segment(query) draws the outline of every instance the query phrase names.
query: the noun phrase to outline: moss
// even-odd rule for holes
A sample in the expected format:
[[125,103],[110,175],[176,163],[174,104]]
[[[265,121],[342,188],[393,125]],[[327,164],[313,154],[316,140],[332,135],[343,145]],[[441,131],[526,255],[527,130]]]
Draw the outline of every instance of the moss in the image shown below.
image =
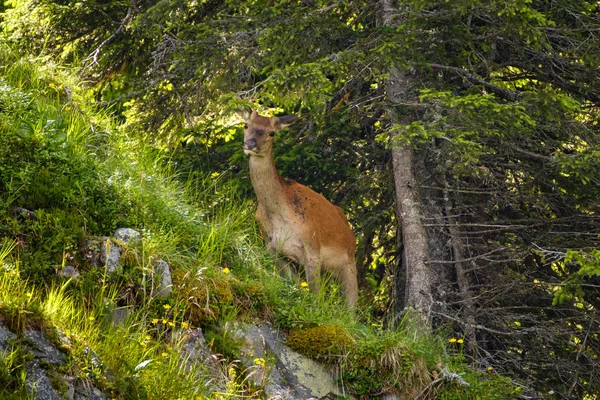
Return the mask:
[[302,354],[312,358],[330,361],[334,361],[335,356],[340,356],[346,347],[352,343],[352,338],[345,330],[336,325],[322,325],[322,326],[300,329],[295,329],[291,330],[287,340],[287,345],[292,349]]

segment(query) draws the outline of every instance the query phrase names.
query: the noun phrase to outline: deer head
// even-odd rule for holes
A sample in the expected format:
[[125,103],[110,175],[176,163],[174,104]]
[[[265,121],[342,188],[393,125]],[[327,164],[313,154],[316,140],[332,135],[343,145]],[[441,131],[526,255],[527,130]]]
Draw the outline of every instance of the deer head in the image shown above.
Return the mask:
[[244,151],[246,155],[262,157],[271,154],[272,148],[273,136],[279,131],[295,121],[299,117],[296,115],[291,115],[276,117],[266,117],[259,115],[255,110],[243,116],[245,122],[244,129]]

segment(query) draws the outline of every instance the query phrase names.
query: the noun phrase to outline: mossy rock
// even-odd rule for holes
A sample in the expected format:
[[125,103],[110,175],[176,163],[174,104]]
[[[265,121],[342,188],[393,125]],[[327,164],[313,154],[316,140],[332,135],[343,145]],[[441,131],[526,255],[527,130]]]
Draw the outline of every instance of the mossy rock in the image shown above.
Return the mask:
[[350,346],[353,342],[351,336],[343,329],[336,325],[323,325],[315,327],[291,330],[287,340],[287,345],[292,349],[308,357],[329,361],[332,357],[339,356],[344,350],[344,348]]

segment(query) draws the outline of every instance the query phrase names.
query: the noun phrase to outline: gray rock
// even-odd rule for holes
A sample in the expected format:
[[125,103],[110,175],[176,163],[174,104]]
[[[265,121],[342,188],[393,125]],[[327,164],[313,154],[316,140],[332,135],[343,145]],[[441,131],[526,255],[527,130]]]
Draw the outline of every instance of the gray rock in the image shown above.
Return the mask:
[[190,362],[203,364],[209,367],[217,368],[216,358],[209,349],[206,341],[200,328],[182,330],[180,333],[184,338],[183,340],[182,353]]
[[225,383],[223,379],[220,379],[222,372],[220,371],[218,359],[210,350],[200,328],[192,328],[179,331],[173,334],[179,335],[175,341],[179,343],[181,338],[183,344],[181,348],[182,357],[186,362],[188,371],[193,364],[199,364],[205,367],[207,372],[210,376],[209,383],[213,392],[221,392],[225,390]]
[[1,350],[5,350],[8,346],[8,342],[16,339],[16,335],[5,327],[5,326],[0,323],[0,348]]
[[131,314],[132,313],[131,308],[127,307],[120,307],[114,309],[111,314],[111,322],[115,325],[119,325],[124,324],[127,319]]
[[73,400],[108,400],[109,398],[101,391],[97,388],[93,386],[82,383],[84,382],[79,382],[73,389]]
[[159,260],[155,266],[155,272],[158,276],[159,282],[157,287],[156,296],[159,298],[167,298],[172,294],[173,287],[172,279],[169,264],[162,260]]
[[60,329],[55,327],[57,338],[60,345],[67,348],[72,348],[72,343],[69,337],[64,334]]
[[74,280],[78,279],[81,276],[78,270],[71,266],[66,266],[58,272],[58,276],[66,278],[70,278]]
[[[39,400],[64,400],[66,398],[62,394],[53,387],[52,382],[47,372],[57,366],[65,365],[66,361],[64,355],[49,341],[44,336],[42,332],[34,330],[29,330],[24,335],[28,343],[20,349],[25,352],[33,355],[33,359],[26,367],[26,388],[32,399]],[[67,400],[108,400],[108,397],[101,391],[95,387],[80,381],[74,385],[75,378],[57,373],[55,369],[56,376],[65,386]],[[0,324],[0,348],[5,349],[8,344],[8,341],[17,339],[16,335]],[[70,344],[67,339],[59,330],[58,334],[61,342],[65,340]],[[64,337],[64,339],[60,339],[60,335]]]
[[13,212],[15,216],[20,216],[26,219],[33,219],[37,218],[37,216],[35,212],[21,207],[13,207]]
[[344,396],[338,385],[325,367],[315,361],[295,352],[285,345],[285,337],[271,326],[263,322],[260,326],[246,325],[236,332],[236,336],[245,340],[245,345],[242,351],[242,361],[246,367],[253,367],[255,358],[274,358],[275,364],[268,377],[258,373],[254,374],[256,380],[260,380],[264,383],[265,393],[269,399],[275,398],[283,400],[321,398],[331,394],[338,396]]
[[106,269],[107,275],[111,276],[115,274],[121,274],[123,268],[119,261],[120,255],[120,247],[109,237],[96,237],[86,241],[83,251],[85,257],[92,267]]
[[120,247],[108,239],[104,244],[103,249],[102,255],[104,255],[105,266],[107,275],[112,276],[116,274],[121,275],[123,268],[119,261],[120,257]]
[[140,232],[130,228],[118,228],[114,234],[114,238],[122,241],[128,244],[134,244],[140,241],[141,236]]
[[35,330],[30,330],[25,332],[25,336],[33,346],[30,352],[38,359],[39,359],[50,365],[63,365],[66,361],[64,355],[49,341],[43,336],[42,332]]
[[26,384],[27,389],[34,399],[39,400],[65,400],[53,387],[50,379],[45,372],[40,366],[38,361],[34,359],[26,368],[27,373]]

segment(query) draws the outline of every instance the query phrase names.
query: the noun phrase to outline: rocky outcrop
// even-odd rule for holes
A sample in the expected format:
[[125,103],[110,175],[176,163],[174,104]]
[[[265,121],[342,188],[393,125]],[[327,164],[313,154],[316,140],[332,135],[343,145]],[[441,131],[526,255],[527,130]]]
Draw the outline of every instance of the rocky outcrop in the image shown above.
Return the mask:
[[[292,350],[285,345],[285,335],[273,328],[270,324],[263,323],[258,326],[250,324],[240,325],[235,335],[244,342],[241,360],[247,368],[264,365],[264,368],[251,376],[256,384],[263,385],[267,398],[284,400],[321,398],[333,396],[347,396],[337,384],[329,371],[322,365]],[[265,362],[272,359],[272,364]]]
[[[248,378],[257,387],[262,388],[266,399],[290,400],[328,398],[346,395],[336,382],[327,368],[320,364],[295,352],[285,345],[285,335],[273,328],[270,324],[263,323],[259,325],[249,324],[236,324],[234,330],[236,339],[243,343],[240,360],[248,374]],[[63,371],[68,362],[68,355],[63,352],[39,330],[28,330],[20,337],[0,323],[0,350],[4,351],[16,348],[28,355],[30,360],[25,367],[26,377],[25,387],[34,400],[104,400],[108,398],[102,391],[87,382],[85,384],[73,376],[65,375]],[[227,384],[222,361],[211,351],[200,328],[178,330],[172,334],[178,336],[175,341],[183,344],[181,348],[182,358],[189,368],[199,364],[206,370],[206,380],[202,384],[209,384],[213,393],[223,393]],[[59,332],[54,337],[66,347],[71,347],[68,339]],[[90,348],[88,356],[98,365],[103,363]]]
[[[19,351],[27,355],[30,360],[24,368],[26,374],[25,385],[30,397],[36,400],[105,400],[109,399],[103,392],[92,385],[79,382],[73,377],[60,372],[67,363],[67,356],[58,349],[56,345],[47,339],[43,332],[38,330],[28,330],[20,337],[0,323],[0,351]],[[61,385],[61,389],[55,388],[56,384]]]

